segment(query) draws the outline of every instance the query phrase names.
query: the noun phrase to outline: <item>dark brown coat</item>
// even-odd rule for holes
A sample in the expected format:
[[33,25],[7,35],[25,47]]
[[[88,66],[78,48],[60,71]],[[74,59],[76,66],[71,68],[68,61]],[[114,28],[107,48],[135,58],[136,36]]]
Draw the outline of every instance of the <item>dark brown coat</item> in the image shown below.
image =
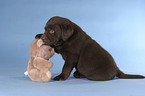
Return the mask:
[[75,73],[74,71],[74,77],[79,78],[86,78],[90,80],[104,81],[105,80],[110,80],[114,78],[116,76],[120,78],[145,78],[144,76],[138,75],[127,75],[120,71],[111,55],[95,41],[90,37],[77,25],[69,20],[68,19],[56,16],[57,17],[52,17],[47,23],[45,27],[45,33],[41,36],[40,36],[42,40],[43,40],[45,44],[49,45],[54,48],[57,53],[60,53],[65,61],[65,63],[62,70],[62,73],[54,78],[54,80],[66,80],[69,76],[71,72],[75,67],[76,71]]

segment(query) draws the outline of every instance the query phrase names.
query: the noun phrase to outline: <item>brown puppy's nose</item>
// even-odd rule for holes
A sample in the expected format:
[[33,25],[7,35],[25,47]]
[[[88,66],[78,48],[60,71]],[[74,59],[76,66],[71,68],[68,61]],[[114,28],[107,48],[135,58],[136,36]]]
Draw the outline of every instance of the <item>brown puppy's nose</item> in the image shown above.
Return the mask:
[[35,37],[35,39],[40,39],[43,34],[37,34]]

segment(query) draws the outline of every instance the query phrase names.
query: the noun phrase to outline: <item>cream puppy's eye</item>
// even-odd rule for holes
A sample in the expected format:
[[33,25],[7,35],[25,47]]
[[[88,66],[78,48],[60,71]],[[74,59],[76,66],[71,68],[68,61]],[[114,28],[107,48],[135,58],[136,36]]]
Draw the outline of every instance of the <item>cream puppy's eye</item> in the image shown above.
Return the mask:
[[51,30],[49,31],[52,35],[55,31],[51,29]]

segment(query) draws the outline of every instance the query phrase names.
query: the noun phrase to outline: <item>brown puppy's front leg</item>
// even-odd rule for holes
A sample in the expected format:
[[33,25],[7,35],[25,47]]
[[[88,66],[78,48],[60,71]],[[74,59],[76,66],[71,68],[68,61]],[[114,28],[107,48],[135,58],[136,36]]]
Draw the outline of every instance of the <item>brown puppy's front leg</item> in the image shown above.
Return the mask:
[[62,70],[62,73],[54,78],[54,80],[58,81],[62,81],[67,79],[69,76],[76,63],[72,62],[68,60],[66,60]]

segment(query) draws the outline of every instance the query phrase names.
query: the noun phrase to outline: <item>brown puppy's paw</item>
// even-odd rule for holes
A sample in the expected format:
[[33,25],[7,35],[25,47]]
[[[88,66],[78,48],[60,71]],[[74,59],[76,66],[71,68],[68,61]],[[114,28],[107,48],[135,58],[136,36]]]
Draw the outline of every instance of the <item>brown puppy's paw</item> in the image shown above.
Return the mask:
[[84,78],[86,77],[77,71],[76,70],[73,74],[74,77],[77,78]]
[[53,79],[56,81],[62,81],[66,80],[61,74],[57,76]]

